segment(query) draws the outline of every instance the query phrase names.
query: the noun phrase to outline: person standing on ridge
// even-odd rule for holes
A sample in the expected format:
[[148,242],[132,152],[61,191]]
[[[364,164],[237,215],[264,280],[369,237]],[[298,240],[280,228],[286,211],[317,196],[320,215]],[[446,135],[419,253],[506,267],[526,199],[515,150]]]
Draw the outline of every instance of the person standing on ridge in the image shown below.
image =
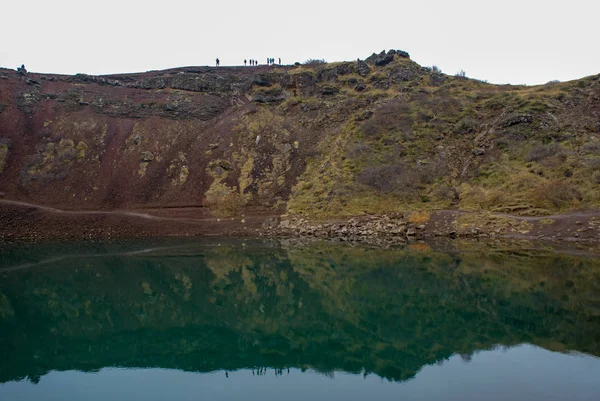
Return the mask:
[[220,63],[220,61],[218,57],[216,60],[216,66],[219,67]]
[[279,64],[280,66],[281,64],[281,58],[278,58]]
[[244,60],[244,64],[246,67],[247,63],[247,61],[245,58]]
[[23,63],[20,68],[19,66],[17,69],[19,76],[20,81],[27,72],[27,71],[25,67]]

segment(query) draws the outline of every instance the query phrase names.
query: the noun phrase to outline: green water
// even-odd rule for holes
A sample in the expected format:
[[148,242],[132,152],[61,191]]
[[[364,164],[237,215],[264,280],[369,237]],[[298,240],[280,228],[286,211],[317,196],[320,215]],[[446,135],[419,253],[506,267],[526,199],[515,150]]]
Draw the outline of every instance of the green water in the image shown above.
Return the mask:
[[180,399],[235,400],[307,399],[524,400],[600,400],[600,260],[593,256],[465,245],[434,248],[424,245],[387,249],[318,242],[303,245],[277,242],[176,240],[143,242],[75,244],[4,245],[0,247],[0,400],[147,400]]

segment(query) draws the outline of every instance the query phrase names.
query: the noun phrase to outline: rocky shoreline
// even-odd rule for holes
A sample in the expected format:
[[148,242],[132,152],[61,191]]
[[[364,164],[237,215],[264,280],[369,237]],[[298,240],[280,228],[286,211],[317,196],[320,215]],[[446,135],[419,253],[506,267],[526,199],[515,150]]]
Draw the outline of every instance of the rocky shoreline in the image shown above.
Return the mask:
[[[425,231],[426,226],[422,224],[411,223],[401,214],[378,216],[362,216],[334,222],[317,223],[301,217],[284,218],[280,220],[276,218],[267,219],[263,225],[264,235],[271,237],[308,237],[334,239],[351,242],[358,242],[375,239],[380,242],[391,243],[404,243],[411,240],[427,238],[431,234]],[[450,236],[457,234],[453,232]]]
[[303,217],[291,216],[273,217],[265,220],[262,227],[265,236],[274,237],[306,237],[335,239],[351,242],[360,242],[403,243],[430,238],[472,238],[481,239],[510,238],[533,239],[558,241],[565,240],[587,242],[600,242],[600,214],[593,212],[586,212],[553,216],[526,217],[484,213],[469,213],[458,211],[437,211],[433,212],[416,212],[406,215],[398,213],[378,216],[361,216],[340,220],[324,222],[316,222]]
[[325,220],[311,219],[305,216],[260,214],[223,218],[216,217],[207,209],[190,207],[123,210],[103,210],[71,211],[12,201],[0,201],[0,242],[64,240],[95,240],[125,238],[177,237],[234,237],[301,238],[332,239],[348,242],[362,242],[382,245],[407,243],[438,238],[454,239],[459,238],[485,239],[508,238],[534,240],[600,243],[600,210],[581,211],[549,216],[523,216],[454,210],[419,211],[378,215],[367,215]]

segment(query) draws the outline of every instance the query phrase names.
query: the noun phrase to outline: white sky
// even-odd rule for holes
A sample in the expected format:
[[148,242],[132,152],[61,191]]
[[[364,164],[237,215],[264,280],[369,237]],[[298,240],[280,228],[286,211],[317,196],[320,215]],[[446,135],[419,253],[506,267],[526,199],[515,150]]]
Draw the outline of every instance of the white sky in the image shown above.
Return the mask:
[[144,71],[194,65],[213,65],[217,56],[223,65],[241,65],[244,59],[254,58],[264,64],[267,57],[282,58],[283,63],[302,62],[309,58],[324,58],[328,61],[363,59],[384,49],[401,49],[409,52],[413,60],[424,66],[438,65],[445,73],[453,74],[462,69],[471,77],[495,83],[537,84],[556,79],[564,81],[600,73],[600,0],[506,0],[494,2],[483,0],[416,0],[405,2],[394,0],[343,1],[313,0],[291,1],[277,0],[172,0],[163,2],[132,0],[106,0],[100,1],[76,0],[6,0],[0,9],[0,67],[15,68],[23,63],[29,71],[70,74],[77,73],[100,74]]

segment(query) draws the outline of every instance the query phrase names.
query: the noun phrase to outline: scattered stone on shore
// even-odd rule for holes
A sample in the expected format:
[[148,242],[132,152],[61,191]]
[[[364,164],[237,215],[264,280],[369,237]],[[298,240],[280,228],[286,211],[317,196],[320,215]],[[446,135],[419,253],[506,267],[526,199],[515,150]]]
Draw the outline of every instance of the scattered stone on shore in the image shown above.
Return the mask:
[[328,238],[346,241],[359,241],[363,242],[368,239],[378,239],[396,243],[405,242],[409,239],[417,239],[423,237],[422,233],[417,231],[423,229],[425,225],[417,225],[410,223],[401,214],[353,217],[345,221],[327,222],[323,223],[312,222],[302,217],[294,217],[284,218],[275,225],[271,219],[267,219],[263,225],[267,236],[300,237]]

